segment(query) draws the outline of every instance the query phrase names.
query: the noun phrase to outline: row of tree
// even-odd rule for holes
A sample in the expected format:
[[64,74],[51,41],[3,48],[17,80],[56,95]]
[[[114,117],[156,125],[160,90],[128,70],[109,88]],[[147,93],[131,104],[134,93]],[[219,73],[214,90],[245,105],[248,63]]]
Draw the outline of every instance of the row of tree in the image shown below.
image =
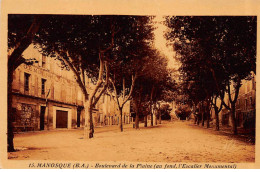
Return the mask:
[[[176,59],[180,62],[181,66],[179,70],[180,74],[180,89],[187,101],[186,102],[196,111],[202,112],[202,125],[204,125],[204,119],[207,119],[207,127],[209,127],[210,111],[211,107],[214,107],[216,119],[216,129],[219,130],[219,113],[223,107],[230,111],[232,122],[232,132],[237,135],[236,112],[236,105],[242,80],[249,80],[256,71],[256,16],[238,16],[234,17],[228,16],[209,16],[205,17],[201,16],[185,16],[181,17],[166,17],[166,24],[170,31],[165,35],[173,47],[176,52]],[[224,100],[227,95],[229,103]],[[219,99],[222,103],[217,103]]]
[[[84,134],[89,138],[94,137],[94,129],[92,111],[96,104],[104,93],[107,93],[114,97],[120,112],[120,128],[123,132],[122,114],[122,110],[126,102],[132,97],[136,114],[136,128],[138,128],[139,118],[140,113],[146,112],[145,116],[152,113],[152,107],[156,107],[156,102],[171,98],[169,89],[174,88],[175,84],[167,67],[167,60],[153,46],[154,37],[153,32],[155,28],[152,22],[153,17],[145,16],[99,16],[83,15],[79,16],[73,15],[8,15],[8,46],[9,50],[8,63],[8,151],[14,151],[13,140],[13,115],[11,111],[12,103],[12,87],[13,73],[18,66],[24,63],[29,64],[33,64],[36,60],[21,56],[30,44],[34,44],[37,49],[45,56],[54,58],[61,61],[63,67],[73,72],[76,80],[84,96],[85,121]],[[94,85],[94,90],[90,92],[86,86],[86,78],[91,78]],[[141,111],[141,109],[147,109],[147,104],[149,111]]]

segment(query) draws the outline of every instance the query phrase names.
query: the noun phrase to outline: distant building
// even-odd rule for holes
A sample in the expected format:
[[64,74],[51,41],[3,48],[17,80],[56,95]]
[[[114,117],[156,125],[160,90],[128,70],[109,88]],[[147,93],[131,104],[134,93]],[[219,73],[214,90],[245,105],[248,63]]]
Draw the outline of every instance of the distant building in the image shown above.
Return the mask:
[[[46,57],[41,54],[31,45],[23,53],[24,58],[29,59],[34,59],[39,62],[29,66],[24,64],[23,64],[18,67],[13,74],[12,94],[13,94],[12,112],[14,115],[14,131],[29,131],[54,129],[61,128],[65,128],[69,129],[74,128],[83,127],[85,118],[84,116],[83,97],[84,97],[74,77],[73,72],[61,68],[61,64],[59,60],[55,60],[54,58]],[[117,124],[119,115],[115,102],[110,96],[105,94],[100,99],[93,111],[94,126],[103,125],[108,125]],[[130,106],[128,102],[124,109],[124,122],[129,122]],[[88,79],[88,83],[87,87],[91,93],[93,85]]]
[[[238,127],[251,128],[255,128],[255,124],[256,112],[255,107],[256,109],[256,76],[252,73],[253,76],[251,80],[243,80],[242,83],[237,100],[236,105],[236,122]],[[227,109],[224,106],[223,108],[219,114],[220,124],[220,125],[227,126],[232,126],[231,116],[231,112]],[[230,104],[227,94],[225,97],[225,101],[229,106]],[[215,119],[214,110],[213,108],[212,111],[213,119]],[[218,101],[218,106],[220,105],[220,101]],[[232,99],[234,97],[233,96],[234,92],[232,95]]]

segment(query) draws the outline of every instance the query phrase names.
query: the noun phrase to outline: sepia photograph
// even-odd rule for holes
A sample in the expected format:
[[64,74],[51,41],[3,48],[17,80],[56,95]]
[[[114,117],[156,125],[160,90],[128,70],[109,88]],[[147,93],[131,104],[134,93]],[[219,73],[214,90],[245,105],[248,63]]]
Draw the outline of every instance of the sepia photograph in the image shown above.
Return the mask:
[[5,123],[6,132],[1,135],[1,143],[6,142],[1,147],[3,153],[0,168],[16,168],[14,164],[22,164],[20,168],[57,169],[173,169],[237,169],[240,163],[254,165],[250,168],[256,167],[256,107],[256,102],[257,15],[196,15],[158,14],[82,13],[40,13],[12,12],[6,14],[6,54],[1,59],[5,58],[6,73],[1,73],[7,80],[0,85],[6,85],[6,114],[1,114],[1,123]]

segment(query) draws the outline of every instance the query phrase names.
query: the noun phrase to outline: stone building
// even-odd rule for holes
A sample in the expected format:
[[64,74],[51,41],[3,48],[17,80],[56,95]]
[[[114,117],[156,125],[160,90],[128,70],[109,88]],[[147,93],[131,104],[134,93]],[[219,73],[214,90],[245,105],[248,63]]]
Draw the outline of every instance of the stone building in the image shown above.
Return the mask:
[[[242,84],[239,93],[236,104],[236,119],[237,125],[238,127],[251,128],[255,128],[256,109],[256,77],[253,73],[252,76],[253,76],[251,80],[242,80]],[[227,109],[224,106],[223,108],[219,114],[220,124],[220,125],[227,126],[232,126],[231,116],[231,112]],[[229,103],[228,95],[225,95],[225,101],[230,107],[230,101]],[[215,119],[214,110],[212,108],[212,117],[214,121]],[[220,99],[218,102],[218,107],[220,104]],[[234,97],[233,96],[234,92],[232,95],[232,99]]]
[[[94,124],[95,126],[112,125],[118,125],[119,123],[120,113],[115,100],[111,95],[105,94],[100,98],[100,99],[95,108],[94,113]],[[129,124],[133,120],[131,116],[130,109],[130,101],[127,101],[123,108],[123,114],[122,119],[124,124]]]
[[[14,115],[14,131],[27,131],[44,130],[64,128],[67,129],[83,127],[84,125],[84,118],[83,95],[74,77],[73,72],[65,69],[62,69],[60,61],[53,58],[43,56],[38,50],[31,45],[23,52],[23,57],[27,59],[34,59],[39,63],[35,63],[32,65],[27,65],[23,64],[18,67],[13,74],[12,94],[13,94],[12,112]],[[103,95],[100,99],[93,111],[94,125],[96,126],[117,124],[119,114],[116,108],[116,105],[113,99],[108,95]],[[125,119],[129,119],[130,110],[129,103],[125,105],[124,112]],[[90,92],[93,85],[88,79],[88,85]],[[125,120],[125,122],[129,122],[129,120]]]

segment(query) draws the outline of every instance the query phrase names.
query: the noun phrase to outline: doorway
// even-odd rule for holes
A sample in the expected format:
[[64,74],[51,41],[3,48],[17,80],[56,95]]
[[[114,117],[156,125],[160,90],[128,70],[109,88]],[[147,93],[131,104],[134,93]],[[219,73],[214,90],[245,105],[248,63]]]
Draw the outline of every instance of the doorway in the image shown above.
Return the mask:
[[56,110],[56,128],[68,128],[68,111]]
[[45,106],[41,106],[40,109],[40,130],[44,130],[44,120],[46,107]]

